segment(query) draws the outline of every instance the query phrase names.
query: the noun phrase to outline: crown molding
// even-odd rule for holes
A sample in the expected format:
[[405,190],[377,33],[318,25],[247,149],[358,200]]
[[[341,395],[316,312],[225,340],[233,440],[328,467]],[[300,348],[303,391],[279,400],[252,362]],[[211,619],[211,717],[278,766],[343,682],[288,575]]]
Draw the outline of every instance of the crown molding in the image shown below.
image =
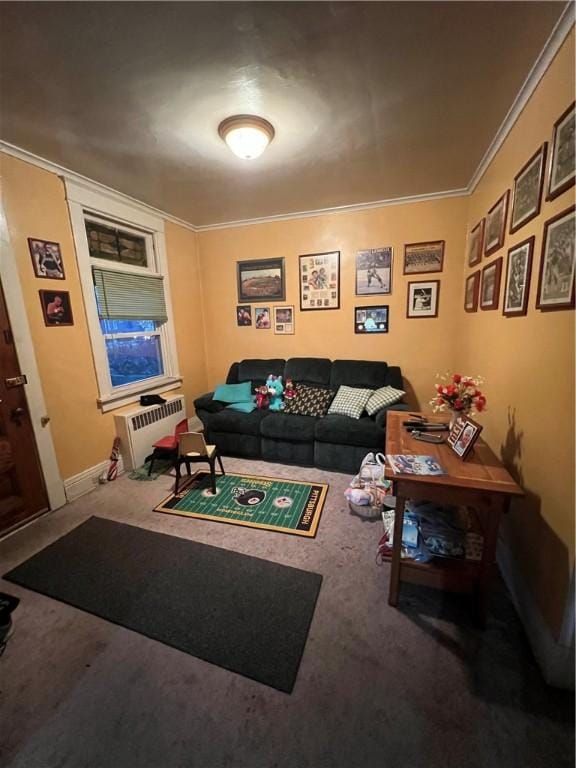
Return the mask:
[[514,101],[473,175],[467,187],[467,193],[472,194],[495,156],[503,144],[538,85],[575,23],[574,0],[570,0],[566,5],[563,12],[552,31],[541,52],[520,89]]
[[196,232],[198,228],[191,223],[174,216],[162,210],[149,205],[139,200],[62,166],[39,156],[33,153],[4,141],[0,141],[0,151],[11,156],[57,175],[67,181],[73,182],[84,189],[97,192],[116,202],[127,203],[145,213],[153,215],[174,223],[189,230]]

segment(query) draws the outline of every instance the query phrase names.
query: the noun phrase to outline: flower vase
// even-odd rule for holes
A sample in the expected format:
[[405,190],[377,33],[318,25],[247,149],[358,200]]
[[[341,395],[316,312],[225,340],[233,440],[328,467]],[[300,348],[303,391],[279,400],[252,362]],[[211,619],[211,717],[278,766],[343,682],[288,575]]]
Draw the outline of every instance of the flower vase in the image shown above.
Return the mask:
[[459,412],[457,411],[452,410],[451,413],[449,423],[449,427],[451,431],[454,427],[459,415]]

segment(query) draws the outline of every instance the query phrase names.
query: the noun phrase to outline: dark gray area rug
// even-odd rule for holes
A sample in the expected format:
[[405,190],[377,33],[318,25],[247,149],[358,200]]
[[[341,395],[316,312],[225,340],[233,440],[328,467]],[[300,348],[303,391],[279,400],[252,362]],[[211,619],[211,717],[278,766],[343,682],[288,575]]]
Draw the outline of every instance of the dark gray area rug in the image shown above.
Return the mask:
[[223,549],[95,517],[91,518],[5,575],[7,580],[62,601],[212,663],[288,693],[293,689],[322,581],[321,575]]

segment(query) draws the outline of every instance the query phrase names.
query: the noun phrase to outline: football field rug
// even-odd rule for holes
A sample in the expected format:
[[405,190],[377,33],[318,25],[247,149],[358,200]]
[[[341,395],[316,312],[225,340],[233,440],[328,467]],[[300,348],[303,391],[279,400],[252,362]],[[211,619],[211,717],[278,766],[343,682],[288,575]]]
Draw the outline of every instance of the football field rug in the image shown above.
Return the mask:
[[177,494],[173,493],[156,507],[154,511],[259,528],[308,537],[315,537],[329,485],[321,483],[295,481],[273,478],[234,474],[217,475],[217,495],[212,495],[210,487],[210,472],[200,470],[182,486]]

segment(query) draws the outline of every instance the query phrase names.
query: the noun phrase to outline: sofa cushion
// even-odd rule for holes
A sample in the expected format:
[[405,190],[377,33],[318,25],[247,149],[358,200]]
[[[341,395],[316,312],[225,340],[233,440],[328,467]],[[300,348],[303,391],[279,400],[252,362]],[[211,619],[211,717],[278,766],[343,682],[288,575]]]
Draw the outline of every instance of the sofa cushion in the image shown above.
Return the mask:
[[372,390],[356,388],[341,385],[329,409],[328,414],[333,415],[343,415],[355,419],[359,419],[368,401],[372,394]]
[[335,360],[332,365],[330,387],[335,390],[344,385],[357,388],[364,388],[375,390],[387,384],[387,363],[383,362],[369,361],[345,360]]
[[252,381],[254,386],[259,386],[264,384],[269,375],[284,376],[285,360],[281,359],[247,359],[240,362],[238,368],[238,381]]
[[359,419],[352,419],[346,416],[338,415],[330,415],[316,421],[315,435],[316,441],[341,445],[361,446],[368,448],[375,448],[384,451],[384,430],[369,417],[365,416]]
[[249,435],[260,436],[260,424],[262,420],[268,416],[268,411],[257,409],[248,414],[227,409],[214,414],[210,418],[210,432],[236,433],[240,435]]
[[216,387],[214,394],[214,400],[226,403],[231,403],[250,402],[252,399],[252,381],[246,381],[236,384],[223,384]]
[[285,369],[285,378],[292,378],[295,384],[299,382],[309,384],[316,385],[329,386],[332,364],[329,359],[304,357],[305,358],[292,358],[287,361]]
[[394,404],[400,402],[405,393],[403,390],[396,389],[390,386],[386,386],[374,391],[366,404],[366,412],[371,416],[375,414],[383,408]]
[[331,402],[334,396],[334,392],[328,389],[320,387],[313,387],[301,384],[296,384],[296,397],[285,401],[284,413],[305,416],[321,417],[326,415]]
[[271,413],[261,424],[261,435],[265,437],[284,440],[303,442],[314,442],[315,428],[317,420],[315,417],[281,413]]

